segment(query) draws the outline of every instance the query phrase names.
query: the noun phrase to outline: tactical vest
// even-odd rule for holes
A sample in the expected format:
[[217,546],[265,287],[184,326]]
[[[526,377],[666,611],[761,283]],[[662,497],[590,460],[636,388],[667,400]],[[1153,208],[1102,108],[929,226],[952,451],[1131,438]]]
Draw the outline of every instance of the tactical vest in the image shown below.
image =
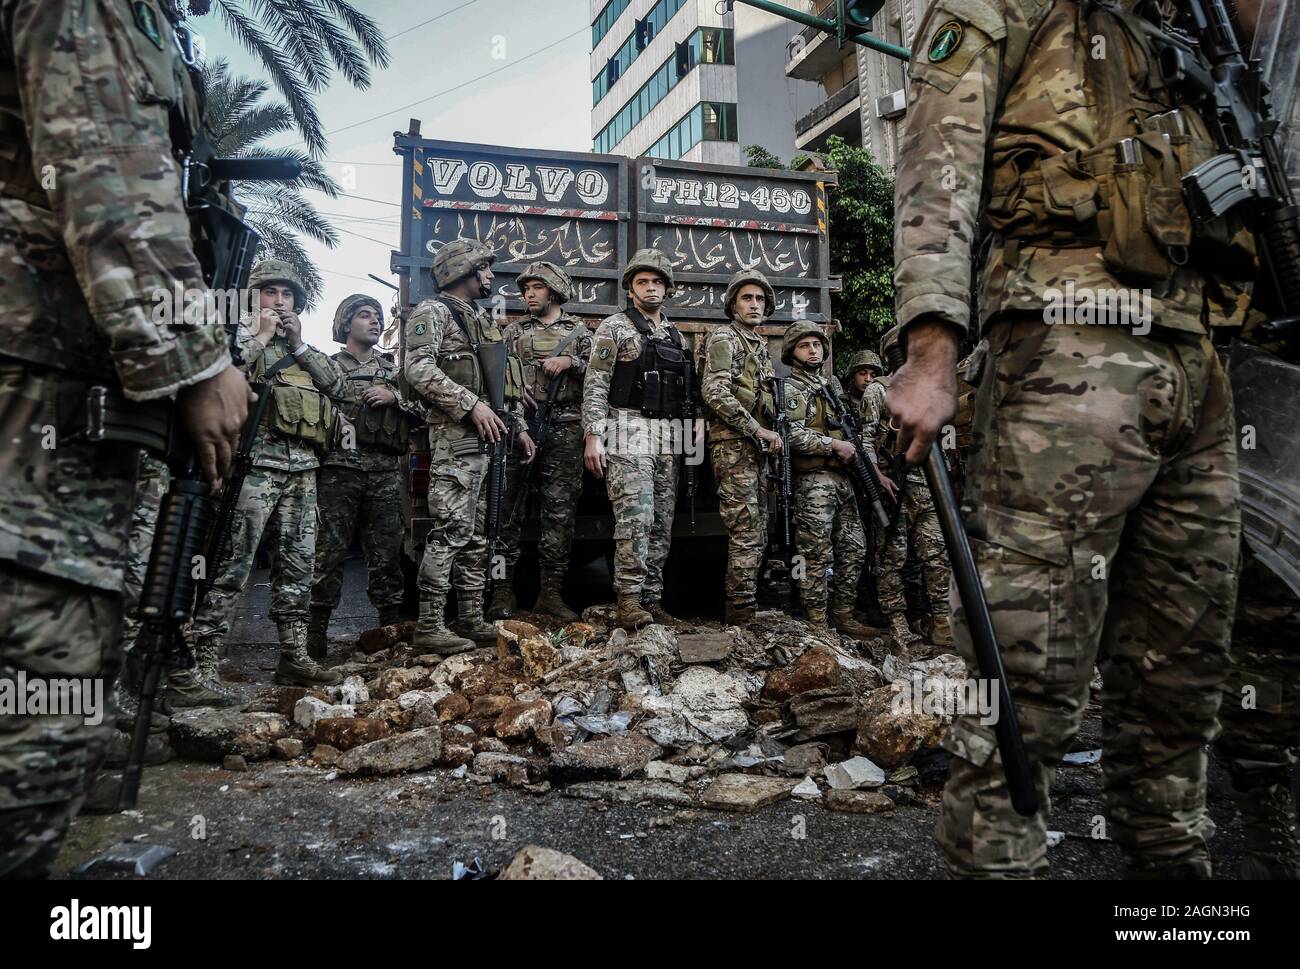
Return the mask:
[[[348,400],[340,405],[341,410],[355,428],[357,447],[395,454],[406,454],[410,425],[409,419],[399,406],[371,407],[361,400]],[[376,366],[367,373],[358,372],[365,365],[360,365],[346,374],[345,380],[358,397],[373,387],[382,387],[398,394],[397,382]],[[335,357],[336,362],[346,371],[348,367],[348,358],[341,355]]]
[[[1053,248],[1100,248],[1106,268],[1121,282],[1159,290],[1188,262],[1207,275],[1229,280],[1254,278],[1254,240],[1237,219],[1220,219],[1195,229],[1180,180],[1197,165],[1218,154],[1203,119],[1191,106],[1179,106],[1162,81],[1151,37],[1160,30],[1141,17],[1113,6],[1057,0],[1035,33],[1033,42],[1045,49],[1073,51],[1073,66],[1061,70],[1046,82],[1045,100],[1059,113],[1087,106],[1097,133],[1097,143],[1049,156],[1029,147],[993,158],[986,218],[997,234],[1020,245]],[[1104,40],[1106,57],[1090,56],[1099,39]],[[1018,246],[1003,247],[1011,259]]]
[[[545,400],[547,388],[551,381],[542,368],[542,362],[553,355],[578,328],[586,329],[586,324],[579,321],[571,321],[574,325],[568,328],[559,325],[563,318],[550,326],[540,324],[523,329],[517,343],[525,383],[535,400]],[[582,398],[582,386],[580,381],[573,378],[574,370],[564,372],[553,404],[560,405],[579,403]],[[567,344],[564,354],[577,358],[576,345],[583,335],[579,332]]]
[[[831,407],[818,390],[818,386],[795,380],[793,384],[797,387],[802,404],[789,412],[790,420],[803,420],[808,428],[818,434],[842,441],[846,439],[842,431],[830,426]],[[811,454],[792,452],[794,470],[802,473],[827,469],[841,471],[845,468],[832,454]],[[834,389],[827,387],[825,392],[832,393]]]
[[[732,388],[732,393],[744,411],[754,417],[762,428],[769,429],[772,425],[771,416],[774,406],[769,380],[774,375],[770,363],[764,367],[759,353],[742,341],[741,346],[746,358],[744,365]],[[709,425],[709,440],[727,440],[742,436],[722,423],[719,418]]]
[[609,401],[611,407],[639,410],[643,417],[681,419],[689,392],[690,358],[675,327],[669,324],[666,338],[653,338],[650,323],[636,309],[627,309],[626,314],[636,327],[642,338],[642,353],[634,360],[620,360],[616,362],[611,379]]
[[[289,438],[303,441],[322,453],[333,444],[338,423],[336,410],[331,400],[317,389],[310,374],[296,362],[286,366],[273,374],[270,383],[271,398],[261,425]],[[265,382],[268,369],[290,354],[284,348],[271,344],[258,359],[250,376],[253,384]]]
[[[437,365],[448,378],[481,398],[486,398],[487,391],[477,350],[478,344],[503,342],[504,336],[494,321],[484,327],[476,315],[467,314],[454,302],[441,296],[437,300],[446,308],[469,344],[468,350],[446,351],[446,340],[436,359]],[[507,403],[523,400],[524,376],[518,357],[511,355],[507,357],[505,388],[505,399]]]

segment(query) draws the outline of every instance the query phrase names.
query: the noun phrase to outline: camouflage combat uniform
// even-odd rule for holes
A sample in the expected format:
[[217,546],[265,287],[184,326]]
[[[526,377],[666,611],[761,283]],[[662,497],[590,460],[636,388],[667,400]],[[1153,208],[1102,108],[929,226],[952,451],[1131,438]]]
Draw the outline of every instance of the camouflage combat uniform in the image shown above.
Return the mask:
[[[0,364],[0,678],[102,677],[107,698],[119,665],[123,577],[138,460],[135,448],[91,445],[75,438],[86,422],[81,407],[89,387],[100,384],[136,400],[162,400],[225,369],[231,362],[218,326],[157,322],[155,292],[204,288],[182,200],[169,123],[169,102],[195,131],[200,114],[193,83],[180,59],[167,16],[149,1],[134,23],[126,4],[88,4],[54,0],[0,0]],[[97,727],[74,715],[0,717],[0,877],[47,876],[84,794],[87,771],[100,759],[114,719],[109,709]]]
[[[813,623],[826,623],[828,606],[833,619],[840,623],[851,618],[866,554],[866,545],[853,482],[831,450],[831,440],[844,440],[843,432],[830,426],[831,408],[822,395],[835,389],[825,377],[794,363],[791,377],[784,382],[795,478],[795,505],[796,547],[804,560],[804,577],[799,580],[800,597]],[[788,329],[783,346],[791,348],[802,328],[821,333],[813,324],[797,324]],[[827,572],[833,569],[833,588],[828,597]]]
[[904,570],[911,547],[921,563],[928,594],[937,645],[949,645],[949,569],[946,548],[932,497],[921,466],[906,466],[902,480],[898,480],[890,412],[886,400],[888,377],[868,384],[861,402],[862,440],[883,473],[894,480],[898,488],[892,523],[877,542],[875,567],[880,608],[900,646],[918,638],[909,629],[906,615],[907,605],[904,593]]
[[[719,511],[728,532],[728,561],[724,584],[728,621],[742,622],[752,619],[756,606],[758,576],[767,542],[767,454],[757,436],[758,429],[770,429],[773,404],[769,385],[774,373],[767,338],[732,314],[728,325],[711,328],[704,345],[701,396],[712,417],[708,423],[707,441],[718,493]],[[724,302],[730,312],[736,292],[746,283],[762,286],[766,297],[766,319],[775,309],[774,293],[768,281],[758,273],[741,271],[732,278]]]
[[569,564],[578,500],[581,494],[584,444],[581,417],[583,385],[593,336],[584,321],[565,313],[548,325],[533,316],[508,324],[504,337],[523,366],[525,383],[536,402],[544,402],[551,379],[542,370],[542,361],[556,353],[570,358],[572,364],[561,374],[558,396],[550,411],[549,426],[536,458],[537,467],[521,464],[517,453],[513,453],[508,470],[507,512],[511,517],[502,526],[502,543],[508,571],[500,589],[509,590],[520,551],[520,534],[527,504],[522,490],[529,475],[540,475],[540,531],[538,541],[538,555],[544,602],[550,602],[557,597]]
[[[1215,273],[1234,266],[1231,250],[1177,265],[1163,245],[1188,241],[1179,174],[1209,149],[1202,121],[1184,107],[1193,136],[1179,140],[1149,133],[1128,146],[1149,163],[1115,170],[1119,138],[1140,135],[1135,121],[1169,106],[1149,90],[1130,36],[1100,7],[1087,23],[1073,0],[941,0],[932,6],[916,38],[896,189],[896,316],[903,327],[923,317],[967,328],[972,247],[978,227],[994,233],[979,275],[980,311],[989,353],[971,381],[978,386],[966,505],[974,510],[967,521],[1043,805],[1057,761],[1068,750],[1084,714],[1093,662],[1101,662],[1108,828],[1133,874],[1207,876],[1212,825],[1205,809],[1205,743],[1214,737],[1235,598],[1239,520],[1234,427],[1229,384],[1207,336],[1207,327],[1236,324],[1242,287]],[[991,727],[962,716],[943,741],[955,756],[938,831],[950,873],[965,876],[1039,876],[1047,867],[1045,811],[1024,819],[1012,809]],[[1151,331],[1112,312],[1101,325],[1050,324],[1067,281],[1082,289],[1151,289]],[[1087,56],[1098,35],[1112,53],[1102,60]],[[970,643],[957,609],[958,643],[970,662]],[[1163,203],[1144,210],[1143,192]]]

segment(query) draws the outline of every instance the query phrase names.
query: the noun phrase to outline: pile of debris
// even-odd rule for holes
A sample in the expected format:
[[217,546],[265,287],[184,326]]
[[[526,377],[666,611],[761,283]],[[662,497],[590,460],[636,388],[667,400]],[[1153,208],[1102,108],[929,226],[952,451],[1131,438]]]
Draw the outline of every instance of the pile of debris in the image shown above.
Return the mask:
[[413,653],[410,622],[368,631],[342,666],[344,682],[325,691],[273,687],[243,711],[201,709],[182,712],[171,720],[172,744],[183,757],[222,762],[236,770],[251,760],[304,758],[337,776],[355,777],[444,768],[468,782],[504,784],[541,794],[556,788],[578,798],[747,811],[787,797],[821,801],[831,809],[873,813],[934,797],[938,785],[921,784],[943,770],[943,757],[935,749],[952,717],[942,709],[924,710],[908,698],[959,692],[966,676],[962,661],[952,653],[908,663],[886,638],[855,643],[777,612],[762,612],[748,629],[710,625],[652,625],[633,633],[614,625],[610,606],[594,606],[566,627],[540,615],[497,622],[497,645],[447,658]]

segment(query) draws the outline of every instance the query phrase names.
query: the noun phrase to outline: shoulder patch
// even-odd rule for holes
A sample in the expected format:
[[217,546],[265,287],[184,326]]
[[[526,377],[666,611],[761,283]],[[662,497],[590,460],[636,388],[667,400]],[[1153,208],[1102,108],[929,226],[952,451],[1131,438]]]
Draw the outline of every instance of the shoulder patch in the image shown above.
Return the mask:
[[150,41],[160,51],[164,49],[164,40],[157,14],[151,4],[145,0],[134,0],[131,5],[133,18],[137,27]]
[[948,20],[938,27],[931,39],[927,55],[930,62],[938,63],[946,60],[954,54],[960,47],[965,35],[965,28],[958,20]]
[[426,325],[422,322],[414,325],[414,331],[416,335],[423,335],[426,331]]

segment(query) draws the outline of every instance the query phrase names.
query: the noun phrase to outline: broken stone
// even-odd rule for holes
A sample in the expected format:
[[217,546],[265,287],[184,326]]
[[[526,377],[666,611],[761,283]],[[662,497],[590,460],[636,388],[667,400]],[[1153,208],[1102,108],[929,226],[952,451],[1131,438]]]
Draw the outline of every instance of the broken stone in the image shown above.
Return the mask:
[[582,743],[552,754],[550,761],[552,777],[559,782],[572,782],[594,780],[622,780],[642,771],[649,763],[663,753],[663,749],[647,737],[639,734],[626,734]]
[[843,790],[851,790],[867,787],[878,787],[884,784],[886,779],[884,771],[870,760],[864,757],[855,757],[841,763],[829,765],[825,769],[825,777],[832,788]]
[[727,632],[679,635],[676,640],[681,663],[692,664],[719,662],[726,659],[731,653],[735,643],[734,635]]
[[519,653],[519,643],[524,639],[543,636],[542,632],[537,626],[521,620],[507,619],[494,622],[497,632],[497,660],[504,660],[513,654]]
[[797,784],[792,780],[743,774],[722,774],[703,793],[702,802],[705,806],[716,809],[748,813],[768,804],[784,799]]
[[415,622],[411,621],[402,622],[365,631],[358,637],[357,648],[367,654],[372,654],[403,642],[411,642],[413,638]]
[[788,667],[769,673],[762,694],[763,698],[781,703],[795,696],[810,691],[839,686],[842,678],[841,671],[834,652],[825,645],[816,645],[806,651]]
[[489,694],[475,699],[471,705],[470,716],[477,718],[497,718],[511,702],[510,697],[499,695]]
[[275,741],[272,746],[274,755],[281,760],[292,760],[302,755],[304,748],[303,742],[295,738],[282,738]]
[[448,743],[444,746],[442,756],[439,761],[439,766],[454,768],[472,764],[475,754],[469,745]]
[[601,875],[571,855],[534,845],[528,845],[521,849],[499,876],[499,880],[603,880]]
[[552,713],[551,704],[545,698],[529,702],[512,702],[504,708],[494,724],[493,731],[498,738],[505,740],[527,740],[540,728],[550,724]]
[[678,678],[669,695],[662,697],[647,696],[643,701],[643,708],[656,716],[641,724],[639,729],[663,746],[684,748],[698,742],[717,742],[729,739],[749,728],[749,720],[742,706],[750,693],[743,682],[706,666],[691,666]]
[[223,769],[227,771],[240,772],[248,770],[247,762],[243,756],[236,754],[226,756],[223,760]]
[[694,800],[688,792],[674,784],[663,781],[643,780],[624,780],[620,781],[593,781],[568,785],[561,790],[565,796],[587,800],[629,804],[647,802],[686,806],[694,805]]
[[294,706],[294,721],[300,726],[308,730],[313,730],[317,721],[326,718],[348,718],[355,717],[356,713],[355,708],[351,705],[327,703],[311,696],[306,696],[299,700]]
[[267,711],[277,712],[286,718],[293,719],[295,705],[301,699],[307,696],[312,696],[324,702],[329,702],[328,696],[322,691],[298,687],[276,687],[270,694],[271,703],[267,706]]
[[342,754],[338,749],[328,745],[318,744],[313,748],[312,755],[313,760],[320,766],[331,767],[335,765]]
[[172,747],[183,757],[199,761],[221,762],[227,754],[239,754],[249,761],[270,757],[272,743],[287,734],[288,721],[277,713],[246,713],[228,709],[194,708],[175,712],[171,718],[169,731]]
[[345,678],[341,685],[337,688],[339,703],[355,705],[369,701],[370,695],[362,677],[358,675],[353,675]]
[[812,777],[806,777],[791,790],[791,796],[804,800],[811,800],[821,798],[821,791]]
[[441,733],[439,727],[427,727],[375,741],[355,748],[344,753],[338,760],[338,769],[347,775],[391,774],[414,770],[422,770],[434,765],[441,755]]
[[647,779],[666,781],[676,784],[684,784],[698,774],[703,769],[656,760],[646,764],[645,771]]
[[900,695],[895,686],[886,686],[869,693],[862,703],[862,716],[852,748],[887,769],[901,765],[917,750],[938,745],[946,729],[943,719],[935,715],[919,712],[912,712],[899,702]]
[[473,741],[472,746],[475,753],[483,753],[487,752],[496,753],[507,753],[509,750],[508,746],[502,741],[494,737],[482,737]]
[[835,733],[856,730],[860,719],[860,701],[838,688],[811,690],[797,695],[788,701],[787,708],[798,729],[794,737],[795,741],[805,741]]
[[539,679],[562,665],[564,661],[561,652],[557,649],[543,636],[535,636],[520,640],[519,649],[527,675],[534,679]]
[[371,685],[371,695],[377,699],[395,699],[406,693],[428,685],[432,677],[432,671],[425,667],[416,666],[412,667],[391,667],[380,672]]
[[341,751],[349,750],[381,739],[389,735],[389,726],[385,721],[377,719],[344,717],[342,718],[323,718],[316,721],[314,738],[317,744],[323,744]]
[[473,773],[485,776],[495,781],[503,782],[512,786],[521,787],[544,780],[544,772],[526,758],[521,756],[505,753],[484,752],[476,755],[473,761]]
[[536,742],[542,751],[549,754],[566,748],[576,734],[576,730],[572,726],[562,723],[554,723],[538,728],[535,735]]
[[805,773],[823,768],[825,764],[826,744],[813,742],[791,746],[784,752],[783,761],[785,768],[795,773]]
[[469,700],[462,693],[453,693],[437,701],[434,706],[440,720],[444,722],[459,719],[469,714],[471,707]]
[[825,792],[824,799],[825,806],[831,810],[843,812],[872,814],[890,812],[894,810],[895,802],[885,794],[874,791],[832,789]]
[[880,789],[880,793],[888,797],[896,804],[915,806],[922,806],[927,802],[908,787],[887,784]]

